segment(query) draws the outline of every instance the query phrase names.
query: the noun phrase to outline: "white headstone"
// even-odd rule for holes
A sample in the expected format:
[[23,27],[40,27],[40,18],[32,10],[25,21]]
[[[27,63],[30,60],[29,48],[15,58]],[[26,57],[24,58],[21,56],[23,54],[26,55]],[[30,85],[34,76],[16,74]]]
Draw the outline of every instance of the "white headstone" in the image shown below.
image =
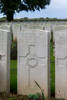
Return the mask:
[[5,25],[0,26],[0,29],[5,30],[11,31],[10,30],[10,25],[5,24]]
[[55,37],[55,92],[56,98],[61,98],[64,99],[62,98],[67,99],[67,29],[65,28],[61,29],[63,28],[57,29],[57,27],[54,33]]
[[49,93],[47,92],[50,92],[49,87],[50,89],[49,83],[50,85],[49,78],[49,60],[48,58],[49,48],[48,44],[49,46],[49,32],[47,31],[41,30],[37,30],[31,29],[33,30],[24,30],[26,31],[22,30],[23,31],[19,34],[18,41],[18,70],[17,68],[18,72],[18,77],[17,75],[18,83],[17,87],[18,89],[18,94],[33,94],[39,92],[41,92],[37,85],[36,85],[35,81],[39,84],[44,91],[45,96],[47,97]]
[[10,40],[11,42],[10,32],[5,30],[5,31],[0,29],[0,92],[9,92],[10,90],[10,43],[11,45]]

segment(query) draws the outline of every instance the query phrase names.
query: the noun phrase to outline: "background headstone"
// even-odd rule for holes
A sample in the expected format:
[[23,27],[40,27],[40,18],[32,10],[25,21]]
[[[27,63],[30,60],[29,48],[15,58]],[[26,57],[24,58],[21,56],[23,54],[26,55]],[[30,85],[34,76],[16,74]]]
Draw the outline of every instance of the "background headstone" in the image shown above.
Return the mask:
[[18,36],[20,32],[20,24],[18,23],[12,23],[12,28],[13,36],[13,40],[16,41]]
[[10,31],[6,30],[4,30],[0,29],[0,92],[9,92],[10,90],[10,49],[11,41],[11,37],[10,34],[11,36]]
[[67,99],[67,31],[66,27],[63,27],[63,29],[60,25],[59,27],[56,27],[54,32],[55,42],[55,94],[56,98],[61,98],[64,99],[62,98]]
[[49,67],[49,41],[50,37],[49,36],[49,32],[47,31],[41,30],[37,29],[39,30],[29,29],[31,30],[21,30],[21,32],[18,37],[18,70],[17,68],[18,72],[17,78],[18,80],[17,86],[18,90],[18,94],[33,94],[39,92],[41,92],[37,85],[36,86],[35,81],[39,84],[44,91],[45,96],[47,97],[49,93],[47,92],[51,92],[50,91],[49,87],[50,89],[49,83],[50,85],[49,76],[50,76],[49,73],[50,68]]

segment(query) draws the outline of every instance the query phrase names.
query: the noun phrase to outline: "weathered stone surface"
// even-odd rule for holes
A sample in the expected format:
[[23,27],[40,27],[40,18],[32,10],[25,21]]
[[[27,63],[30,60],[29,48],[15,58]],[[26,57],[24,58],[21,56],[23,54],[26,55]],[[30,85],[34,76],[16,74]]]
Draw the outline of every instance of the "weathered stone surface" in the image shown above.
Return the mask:
[[49,42],[49,33],[47,31],[41,30],[37,30],[31,29],[33,30],[26,30],[24,31],[23,29],[19,35],[18,40],[18,70],[17,68],[18,72],[18,77],[17,75],[18,83],[17,87],[18,89],[18,94],[33,94],[39,92],[41,92],[37,85],[36,86],[35,81],[39,84],[44,91],[44,93],[46,97],[48,96],[48,92],[49,88],[48,89],[49,83],[49,73],[48,75],[49,71],[49,61],[48,57],[49,47],[48,48]]
[[67,32],[66,28],[65,30],[61,28],[62,29],[56,29],[54,33],[55,37],[55,94],[56,98],[62,98],[67,99]]
[[10,30],[10,25],[5,24],[5,25],[0,26],[0,29],[5,30],[11,31]]
[[0,92],[9,92],[10,90],[10,47],[11,41],[10,43],[11,39],[10,32],[5,30],[1,30],[0,28]]
[[20,24],[16,23],[12,23],[12,30],[13,34],[13,38],[15,41],[20,33]]

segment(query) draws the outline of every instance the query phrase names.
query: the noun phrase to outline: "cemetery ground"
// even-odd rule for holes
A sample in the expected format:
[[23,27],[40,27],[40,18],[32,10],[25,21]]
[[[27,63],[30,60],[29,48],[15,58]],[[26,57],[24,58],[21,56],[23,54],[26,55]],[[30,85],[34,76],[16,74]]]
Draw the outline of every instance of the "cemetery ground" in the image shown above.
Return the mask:
[[[12,42],[11,51],[11,57],[10,72],[10,94],[8,95],[6,93],[2,93],[2,98],[4,95],[4,98],[5,98],[6,94],[8,98],[9,95],[9,99],[3,99],[1,100],[47,100],[49,99],[42,98],[42,92],[41,95],[37,94],[33,94],[32,96],[31,93],[28,97],[28,95],[22,96],[24,95],[20,96],[20,98],[18,99],[19,95],[17,93],[17,61],[18,63],[17,56],[17,43],[16,39]],[[50,52],[49,55],[50,53],[50,60],[49,58],[50,64],[51,69],[50,67],[51,71],[50,69],[50,80],[51,82],[50,83],[51,97],[49,100],[61,100],[59,99],[55,99],[55,82],[56,84],[55,79],[55,60],[54,47],[53,34],[51,34],[50,48]],[[23,84],[23,82],[20,83],[22,83],[21,86]],[[46,93],[44,96],[46,97]],[[20,49],[22,47],[21,45]],[[20,99],[21,97],[23,99]],[[23,61],[22,59],[21,62]],[[25,83],[24,81],[24,85]],[[1,93],[0,95],[1,97]],[[12,39],[13,41],[13,38]],[[40,47],[40,44],[39,45]],[[49,52],[49,49],[48,51]],[[37,73],[36,74],[37,76]],[[32,98],[29,98],[30,97]]]

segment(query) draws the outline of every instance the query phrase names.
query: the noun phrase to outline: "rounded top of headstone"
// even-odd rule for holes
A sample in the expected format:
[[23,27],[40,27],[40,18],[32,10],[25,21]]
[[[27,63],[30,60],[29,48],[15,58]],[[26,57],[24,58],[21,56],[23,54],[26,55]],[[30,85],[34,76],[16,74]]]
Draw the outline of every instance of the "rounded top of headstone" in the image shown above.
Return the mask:
[[54,31],[59,31],[62,30],[60,31],[67,30],[67,25],[57,25],[56,27],[56,24],[53,28]]

